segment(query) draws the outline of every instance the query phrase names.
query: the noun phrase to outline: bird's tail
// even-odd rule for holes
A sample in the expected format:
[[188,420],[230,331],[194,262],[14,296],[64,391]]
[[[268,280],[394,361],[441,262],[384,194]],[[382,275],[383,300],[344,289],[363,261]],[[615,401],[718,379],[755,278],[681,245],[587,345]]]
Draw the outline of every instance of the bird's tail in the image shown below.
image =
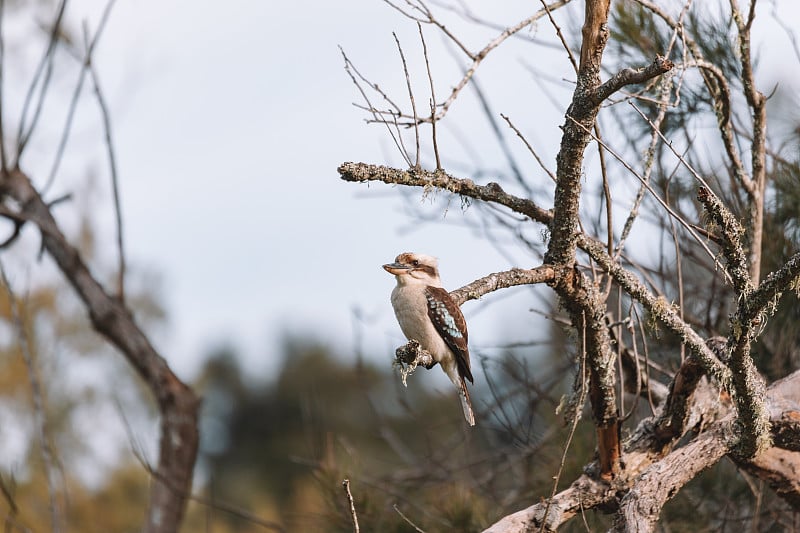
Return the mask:
[[462,378],[460,386],[459,393],[464,414],[466,420],[470,426],[475,426],[475,418],[471,402],[469,393],[467,387],[466,380]]

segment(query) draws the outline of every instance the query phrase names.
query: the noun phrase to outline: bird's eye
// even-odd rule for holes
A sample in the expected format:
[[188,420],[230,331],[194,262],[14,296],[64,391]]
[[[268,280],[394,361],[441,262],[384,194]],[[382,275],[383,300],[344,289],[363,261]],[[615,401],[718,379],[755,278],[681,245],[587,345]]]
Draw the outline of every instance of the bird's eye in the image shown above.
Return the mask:
[[412,263],[413,266],[416,267],[420,265],[419,260],[413,260]]

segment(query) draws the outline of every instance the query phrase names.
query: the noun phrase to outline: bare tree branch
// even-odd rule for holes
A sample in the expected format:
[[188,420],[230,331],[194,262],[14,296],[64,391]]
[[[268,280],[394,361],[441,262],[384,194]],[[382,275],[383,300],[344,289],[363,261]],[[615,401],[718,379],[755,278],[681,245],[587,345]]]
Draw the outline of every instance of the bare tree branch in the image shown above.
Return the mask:
[[[109,0],[104,11],[94,35],[85,52],[85,56],[82,62],[77,81],[68,110],[67,115],[59,143],[48,178],[41,190],[47,191],[54,181],[69,138],[75,113],[93,52],[104,30],[114,4],[116,0]],[[19,170],[21,151],[18,152],[14,169]],[[34,132],[35,122],[31,122],[26,139]],[[42,90],[46,90],[46,85]]]
[[450,94],[442,104],[439,113],[432,117],[417,117],[412,115],[402,114],[403,118],[416,122],[427,122],[435,120],[441,120],[446,114],[461,92],[471,80],[479,66],[486,56],[510,37],[533,24],[538,20],[550,12],[568,4],[572,0],[557,0],[539,10],[535,14],[504,30],[477,53],[470,52],[444,25],[434,17],[432,13],[423,2],[419,1],[414,2],[414,9],[422,13],[422,17],[416,16],[400,8],[395,4],[387,0],[383,0],[406,16],[418,22],[426,24],[432,24],[438,27],[467,55],[472,62],[459,82],[455,84]]
[[[110,114],[100,86],[98,77],[90,57],[88,57],[88,68],[91,76],[98,105],[103,119],[106,147],[108,156],[115,216],[118,259],[117,290],[117,298],[124,302],[125,298],[125,280],[126,266],[124,246],[124,237],[117,165],[111,127]],[[88,31],[85,27],[84,32],[88,42]],[[87,49],[90,47],[87,42]]]
[[612,531],[620,533],[629,532],[646,533],[654,530],[656,522],[665,503],[675,495],[687,483],[703,470],[714,464],[724,456],[728,448],[726,444],[731,442],[733,433],[730,422],[720,422],[691,441],[641,472],[620,503]]
[[478,299],[487,294],[503,288],[521,285],[527,285],[552,282],[556,276],[556,270],[546,264],[533,269],[522,269],[516,268],[508,271],[489,274],[449,293],[457,305],[461,305],[466,301]]
[[[48,89],[52,73],[54,56],[56,47],[61,38],[61,25],[68,0],[61,0],[56,16],[51,28],[47,47],[38,65],[26,95],[21,112],[17,137],[17,153],[16,160],[13,166],[17,168],[20,159],[29,139],[37,124]],[[32,118],[26,129],[27,114],[43,71],[44,76],[39,93],[39,98]]]
[[443,171],[432,172],[420,169],[399,170],[384,166],[348,162],[340,165],[338,169],[341,179],[351,182],[380,181],[389,184],[395,184],[447,190],[452,193],[499,204],[539,222],[548,223],[552,217],[552,213],[537,206],[533,201],[516,197],[507,193],[497,184],[492,182],[484,186],[476,185],[472,180],[455,178]]
[[353,529],[354,533],[359,533],[360,529],[358,519],[354,502],[352,494],[350,488],[350,480],[345,478],[342,484],[343,488],[346,494],[347,499],[349,504],[349,508],[350,514],[353,524]]
[[[5,174],[0,182],[8,193],[20,206],[20,216],[35,224],[41,230],[43,245],[86,306],[94,328],[120,350],[148,386],[158,403],[161,416],[161,433],[159,459],[151,494],[147,522],[142,530],[150,533],[173,532],[177,530],[185,511],[185,494],[189,494],[198,444],[198,429],[197,422],[199,402],[193,391],[174,374],[167,363],[155,349],[122,303],[109,295],[93,276],[74,247],[69,244],[53,217],[48,207],[25,174],[17,170]],[[169,479],[172,485],[165,484],[160,479]]]
[[626,68],[622,70],[601,85],[595,89],[595,94],[591,97],[596,104],[602,103],[607,98],[623,87],[630,85],[643,83],[650,80],[671,70],[674,66],[672,61],[660,56],[656,56],[652,63],[646,67],[641,69]]

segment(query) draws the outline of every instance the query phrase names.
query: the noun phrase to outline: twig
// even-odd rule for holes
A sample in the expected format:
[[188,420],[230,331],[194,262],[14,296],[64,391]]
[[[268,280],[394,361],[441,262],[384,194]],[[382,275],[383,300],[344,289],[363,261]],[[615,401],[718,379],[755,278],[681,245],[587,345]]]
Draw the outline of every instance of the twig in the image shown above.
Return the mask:
[[661,93],[660,98],[657,103],[658,107],[658,114],[652,124],[653,129],[644,164],[643,182],[640,186],[628,216],[624,224],[615,255],[616,258],[621,254],[625,243],[629,235],[635,221],[638,216],[638,212],[646,190],[645,183],[649,184],[651,175],[655,162],[655,150],[658,140],[657,132],[660,128],[666,115],[667,104],[672,86],[672,81],[670,77],[664,77],[662,80]]
[[[681,224],[693,238],[716,264],[719,263],[715,255],[702,240],[689,223],[685,220],[666,203],[635,169],[628,163],[624,159],[601,140],[596,138],[594,134],[583,125],[568,116],[568,119],[576,124],[594,138],[599,143],[632,174],[636,177],[668,214]],[[727,271],[723,269],[723,273],[728,281],[734,283]],[[697,177],[704,183],[705,183],[699,175]]]
[[[399,110],[389,98],[373,84],[367,81],[355,67],[345,53],[343,48],[339,47],[341,53],[345,62],[345,70],[362,96],[367,105],[366,110],[373,115],[375,122],[383,123],[386,127],[395,145],[408,166],[411,167],[412,163],[402,144],[402,138],[399,131],[397,131],[397,137],[388,122],[384,117],[385,113],[379,111],[372,105],[368,96],[356,78],[356,76],[364,82],[369,84],[372,88],[379,92],[391,105],[398,109],[397,113],[399,114]],[[393,117],[396,125],[396,114],[390,113]]]
[[474,77],[472,87],[477,97],[485,116],[489,122],[493,133],[506,159],[517,184],[524,189],[525,193],[529,196],[533,196],[533,191],[528,183],[524,178],[522,173],[510,149],[501,129],[495,114],[492,110],[489,100],[482,89],[476,78]]
[[436,164],[436,169],[437,171],[442,169],[438,145],[435,112],[436,106],[436,102],[433,78],[432,76],[426,43],[420,22],[417,22],[418,29],[423,49],[423,53],[430,87],[431,98],[430,99],[431,123],[432,129],[432,142]]
[[404,514],[400,511],[397,505],[398,504],[393,504],[393,509],[411,526],[419,533],[426,533],[415,524]]
[[540,0],[541,3],[546,13],[551,24],[554,28],[559,39],[564,49],[567,53],[568,57],[573,68],[576,73],[579,71],[579,66],[561,30],[560,26],[556,23],[549,6],[545,2],[545,0]]
[[523,142],[529,151],[533,156],[539,165],[553,182],[556,182],[556,176],[544,163],[532,146],[522,134],[518,128],[512,123],[509,117],[501,113],[501,116],[508,124],[516,134]]
[[[103,121],[112,187],[117,235],[118,262],[117,295],[120,301],[125,301],[124,281],[126,270],[126,264],[123,239],[123,224],[121,210],[118,173],[110,120],[110,114],[101,89],[96,71],[91,61],[91,57],[87,56],[88,68],[91,76],[98,105],[100,109]],[[84,36],[88,39],[88,29],[84,25]]]
[[57,533],[62,530],[61,512],[55,476],[58,462],[49,440],[42,387],[38,377],[38,373],[30,345],[28,336],[16,298],[6,274],[4,266],[0,262],[0,275],[8,300],[13,326],[16,331],[20,349],[27,371],[31,391],[35,422],[43,462],[45,467],[51,519],[51,530]]
[[353,529],[354,533],[359,533],[360,530],[358,522],[358,519],[352,494],[350,488],[350,482],[347,478],[343,480],[342,485],[345,491],[349,505],[350,514],[353,522]]
[[[388,4],[410,18],[416,21],[437,26],[467,55],[472,62],[461,79],[453,88],[450,94],[441,106],[440,112],[434,116],[436,120],[441,120],[447,112],[460,93],[473,77],[477,69],[485,57],[507,39],[546,15],[548,11],[541,9],[529,17],[512,26],[505,29],[477,53],[472,53],[457,39],[448,31],[444,25],[434,18],[429,10],[417,9],[426,15],[425,19],[416,17],[401,9],[388,0],[383,0]],[[568,4],[571,0],[557,0],[547,6],[549,11],[555,10]],[[432,119],[422,118],[418,120],[426,122]],[[416,119],[407,115],[402,116],[406,119]]]
[[[606,161],[603,146],[599,142],[597,146],[601,173],[603,194],[604,193],[606,217],[607,241],[607,247],[609,255],[613,255],[614,249],[613,234],[614,236],[612,200],[611,191],[608,178]],[[602,141],[603,137],[600,130],[599,119],[595,121],[594,130],[596,138]]]
[[393,32],[393,36],[395,40],[401,58],[409,97],[412,108],[414,122],[413,122],[415,137],[415,145],[416,146],[414,167],[420,167],[420,145],[419,124],[414,95],[411,84],[410,77],[404,53],[396,33]]
[[[25,97],[20,117],[17,136],[18,142],[17,153],[14,168],[18,168],[19,162],[25,147],[34,130],[42,109],[45,97],[47,93],[52,73],[55,48],[60,38],[61,24],[68,0],[61,0],[57,14],[51,30],[47,48],[40,61]],[[28,110],[40,78],[45,67],[47,68],[39,93],[39,98],[33,116],[27,130],[25,128]]]
[[[676,225],[674,219],[670,218],[669,221],[674,250],[675,250],[675,260],[677,280],[679,316],[681,320],[685,320],[684,289],[683,264],[683,259],[681,245]],[[665,196],[668,204],[670,200],[669,195],[669,186],[672,176],[670,176],[665,187]],[[680,350],[680,361],[682,365],[685,358],[685,346],[681,343]]]
[[569,433],[563,449],[562,455],[558,470],[554,478],[553,488],[544,511],[540,529],[540,533],[544,533],[547,522],[547,518],[553,499],[557,492],[559,482],[566,462],[567,454],[579,422],[581,418],[581,413],[586,397],[586,333],[586,321],[585,316],[583,322],[584,326],[581,331],[582,336],[580,360],[580,366],[578,374],[578,378],[580,381],[580,390],[578,398],[574,404],[575,408],[572,415],[572,420]]

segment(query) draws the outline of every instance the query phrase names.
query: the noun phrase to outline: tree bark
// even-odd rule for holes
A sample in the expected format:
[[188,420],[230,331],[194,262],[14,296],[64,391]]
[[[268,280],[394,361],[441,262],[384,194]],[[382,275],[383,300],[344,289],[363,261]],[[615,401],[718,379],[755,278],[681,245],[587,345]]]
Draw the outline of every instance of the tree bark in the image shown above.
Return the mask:
[[120,351],[145,382],[156,399],[161,414],[161,433],[158,465],[154,472],[147,519],[143,531],[150,533],[171,533],[177,531],[184,515],[187,497],[190,493],[193,471],[198,449],[198,418],[199,400],[191,389],[174,374],[165,360],[157,352],[123,303],[109,295],[91,273],[78,252],[67,240],[59,228],[48,207],[25,174],[19,170],[6,173],[2,182],[3,189],[20,204],[19,219],[35,224],[41,232],[43,247],[53,259],[86,306],[93,327]]

